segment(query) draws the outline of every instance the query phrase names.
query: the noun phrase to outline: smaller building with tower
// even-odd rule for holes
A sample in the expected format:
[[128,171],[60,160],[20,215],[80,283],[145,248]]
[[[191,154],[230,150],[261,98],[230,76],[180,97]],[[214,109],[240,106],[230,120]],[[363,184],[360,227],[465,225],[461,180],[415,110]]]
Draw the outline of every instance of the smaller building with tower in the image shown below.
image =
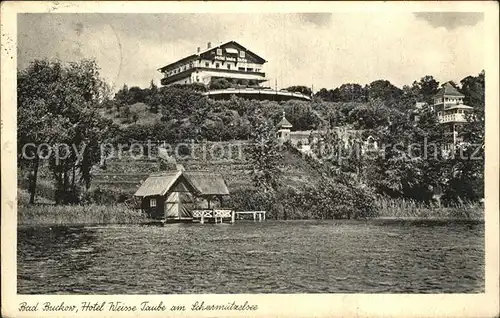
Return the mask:
[[460,136],[460,132],[467,121],[466,115],[472,111],[473,107],[464,104],[464,95],[457,90],[450,82],[445,83],[433,97],[433,108],[437,115],[438,122],[442,125],[444,125],[444,130],[446,135],[451,137],[453,141],[453,145],[459,144],[463,140]]
[[284,110],[283,112],[283,116],[281,120],[278,124],[277,126],[278,126],[277,136],[279,140],[284,142],[285,141],[290,140],[290,136],[291,130],[294,126],[286,119],[285,115],[286,115]]

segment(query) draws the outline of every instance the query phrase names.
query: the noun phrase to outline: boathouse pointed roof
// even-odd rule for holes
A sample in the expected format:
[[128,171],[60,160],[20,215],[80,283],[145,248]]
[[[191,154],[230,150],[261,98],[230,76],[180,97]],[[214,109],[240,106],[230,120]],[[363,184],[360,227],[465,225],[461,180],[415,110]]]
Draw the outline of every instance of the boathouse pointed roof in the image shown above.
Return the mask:
[[134,195],[137,196],[149,196],[164,195],[173,185],[181,175],[183,171],[167,171],[169,172],[155,173],[150,175],[141,185]]
[[464,95],[457,90],[450,82],[446,82],[446,83],[442,85],[442,86],[435,95],[435,97],[452,96],[464,97]]
[[155,196],[160,195],[164,196],[176,183],[179,179],[183,179],[189,185],[188,189],[196,194],[202,196],[225,195],[229,195],[229,191],[224,179],[220,174],[199,171],[192,171],[190,172],[180,169],[176,171],[167,171],[152,173],[141,185],[134,195],[140,197]]
[[281,121],[278,123],[278,127],[283,128],[291,128],[294,126],[286,119],[285,114],[285,112],[283,112],[283,116]]
[[229,195],[229,191],[226,183],[222,176],[222,175],[214,173],[198,171],[187,171],[183,174],[187,179],[200,194],[204,196],[217,195]]

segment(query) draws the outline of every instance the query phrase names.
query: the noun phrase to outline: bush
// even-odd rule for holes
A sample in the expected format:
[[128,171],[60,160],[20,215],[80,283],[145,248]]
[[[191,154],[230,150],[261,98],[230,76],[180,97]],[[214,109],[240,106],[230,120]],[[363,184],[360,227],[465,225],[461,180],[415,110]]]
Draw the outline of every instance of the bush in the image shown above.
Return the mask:
[[171,86],[180,89],[190,90],[198,92],[205,92],[207,91],[207,87],[204,84],[200,83],[193,83],[189,84],[176,84]]
[[80,201],[81,204],[95,204],[102,205],[122,203],[133,203],[133,197],[131,193],[116,189],[107,188],[105,189],[99,186],[81,194]]
[[343,218],[352,219],[375,217],[379,214],[375,204],[375,196],[372,191],[367,188],[343,184],[342,181],[329,178],[323,178],[318,185],[307,185],[300,188],[295,188],[287,186],[282,186],[278,190],[265,193],[261,190],[251,189],[240,190],[232,192],[228,203],[230,207],[240,211],[265,210],[269,218],[282,219],[339,219]]
[[220,89],[224,89],[229,88],[232,86],[230,82],[223,78],[219,79],[213,79],[210,84],[209,87],[209,88],[213,90]]

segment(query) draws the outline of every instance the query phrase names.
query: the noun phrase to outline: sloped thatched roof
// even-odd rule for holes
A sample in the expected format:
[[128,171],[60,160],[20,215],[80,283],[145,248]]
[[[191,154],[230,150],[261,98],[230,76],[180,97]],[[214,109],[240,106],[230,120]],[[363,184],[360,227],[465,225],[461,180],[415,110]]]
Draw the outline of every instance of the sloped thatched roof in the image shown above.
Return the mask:
[[183,176],[186,180],[195,190],[197,195],[203,196],[218,195],[229,195],[229,191],[225,182],[221,175],[207,172],[188,172],[179,170],[178,171],[155,173],[151,174],[140,187],[136,192],[134,196],[142,196],[140,197],[159,195],[165,195],[179,178],[179,177]]
[[182,173],[182,171],[174,171],[170,172],[156,173],[150,175],[141,185],[134,195],[137,196],[145,196],[164,195],[168,190],[172,186]]
[[199,191],[200,195],[230,195],[225,181],[220,174],[211,173],[203,172],[185,172],[184,175],[189,182],[193,185],[193,187]]

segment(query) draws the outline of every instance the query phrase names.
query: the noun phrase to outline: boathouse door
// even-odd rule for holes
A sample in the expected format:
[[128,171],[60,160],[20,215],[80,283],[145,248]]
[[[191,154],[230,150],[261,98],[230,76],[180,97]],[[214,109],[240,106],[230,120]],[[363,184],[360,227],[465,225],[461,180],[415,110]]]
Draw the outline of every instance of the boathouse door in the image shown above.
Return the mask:
[[186,185],[181,178],[172,188],[172,191],[166,196],[165,207],[165,218],[192,218],[191,212],[193,208],[194,199],[189,188]]
[[179,213],[180,199],[179,201],[180,196],[180,192],[171,192],[167,198],[166,202],[165,203],[165,217],[168,218],[178,218],[180,217]]
[[165,218],[192,218],[192,212],[194,203],[194,199],[192,195],[188,192],[171,192],[165,202]]

